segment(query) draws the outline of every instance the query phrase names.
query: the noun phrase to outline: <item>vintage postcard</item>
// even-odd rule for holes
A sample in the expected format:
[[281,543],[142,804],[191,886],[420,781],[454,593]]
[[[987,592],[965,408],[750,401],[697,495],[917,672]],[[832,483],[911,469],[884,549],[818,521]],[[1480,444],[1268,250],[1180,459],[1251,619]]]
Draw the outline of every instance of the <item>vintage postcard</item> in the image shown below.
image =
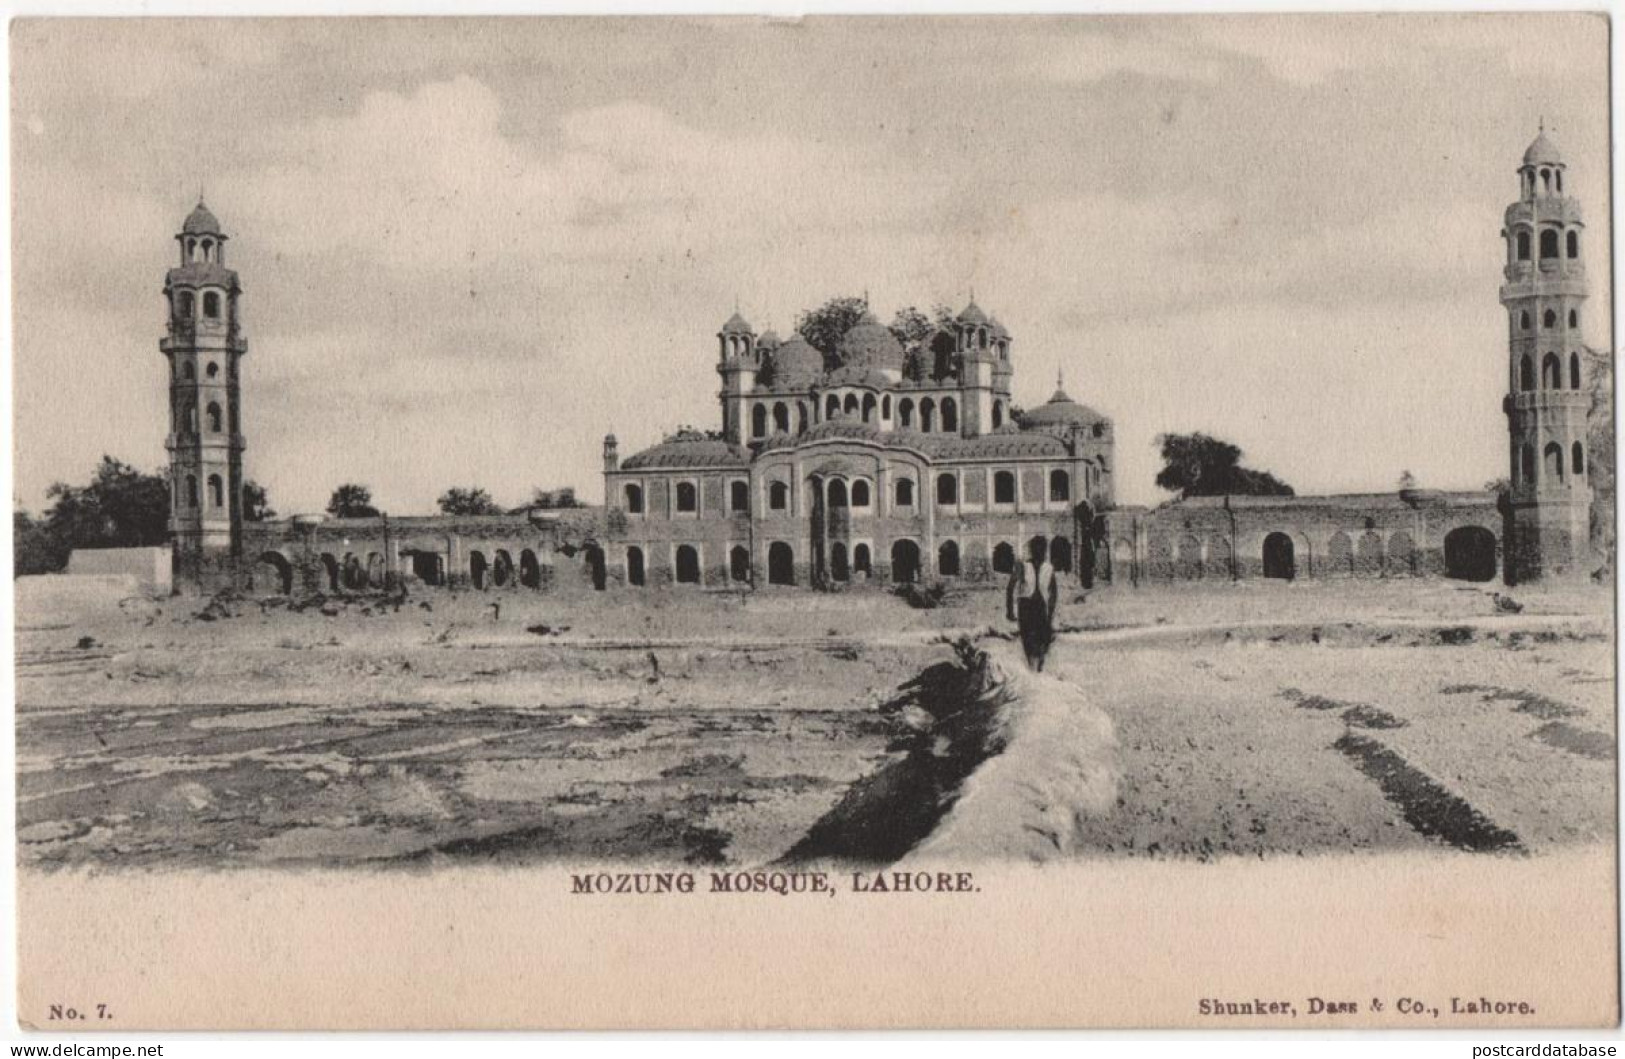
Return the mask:
[[30,1030],[885,1027],[1604,1027],[1618,1023],[1614,465],[1609,22],[1599,13],[1177,17],[22,19],[11,26],[16,812],[20,1021]]

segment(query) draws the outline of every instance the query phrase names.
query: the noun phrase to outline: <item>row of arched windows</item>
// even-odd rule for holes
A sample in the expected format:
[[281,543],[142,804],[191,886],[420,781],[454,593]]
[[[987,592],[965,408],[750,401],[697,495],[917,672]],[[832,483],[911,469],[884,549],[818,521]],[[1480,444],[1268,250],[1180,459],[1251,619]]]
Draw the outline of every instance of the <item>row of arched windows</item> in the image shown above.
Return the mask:
[[[832,477],[823,485],[827,507],[867,509],[872,505],[872,485],[867,478]],[[1018,502],[1020,480],[1013,470],[998,470],[993,475],[993,504],[1014,504]],[[695,481],[681,480],[674,485],[674,510],[680,514],[699,514],[699,490]],[[1050,502],[1070,502],[1072,493],[1070,475],[1066,469],[1054,468],[1049,473],[1047,495]],[[960,485],[958,472],[941,472],[936,479],[937,504],[954,505],[959,503]],[[729,482],[729,511],[735,514],[748,513],[751,507],[749,483],[742,478]],[[623,507],[627,514],[643,515],[647,508],[642,483],[628,482],[622,486]],[[893,484],[895,508],[912,508],[915,504],[915,481],[908,477],[897,477]],[[775,480],[767,485],[769,511],[789,510],[790,487],[786,482]]]
[[201,239],[191,238],[185,239],[185,246],[186,258],[188,262],[215,262],[221,245],[211,238],[205,237]]
[[[1570,228],[1565,231],[1555,227],[1542,228],[1539,234],[1539,257],[1541,261],[1562,259],[1565,250],[1569,260],[1579,259],[1579,228]],[[1532,232],[1527,229],[1519,229],[1516,234],[1516,261],[1525,262],[1531,260]]]
[[[1553,441],[1545,446],[1542,456],[1541,472],[1547,481],[1561,483],[1565,477],[1564,449],[1560,443]],[[1521,448],[1519,461],[1515,466],[1514,484],[1537,484],[1536,450],[1532,444],[1526,444]],[[1580,441],[1575,441],[1570,448],[1567,473],[1577,477],[1586,473],[1584,448]]]
[[[195,475],[187,475],[184,480],[184,489],[176,499],[176,508],[195,509],[200,506],[199,481]],[[206,483],[210,507],[217,509],[225,506],[223,479],[219,474],[209,475]]]
[[[198,418],[196,403],[188,403],[182,411],[176,424],[176,433],[198,434]],[[210,402],[205,408],[205,417],[209,433],[221,433],[224,429],[224,420],[221,406],[215,402]]]
[[[1013,471],[1002,470],[995,472],[993,480],[993,503],[998,504],[1016,504],[1018,496],[1018,477]],[[936,483],[937,503],[941,505],[955,505],[959,503],[959,480],[957,475],[951,472],[944,472],[938,475]],[[1053,502],[1065,502],[1071,499],[1070,476],[1066,470],[1057,468],[1051,471],[1048,478],[1048,499]]]
[[[1540,376],[1540,388],[1546,390],[1564,390],[1563,368],[1561,359],[1557,353],[1549,352],[1542,358]],[[1535,363],[1531,355],[1526,354],[1521,358],[1519,372],[1519,389],[1525,392],[1535,391],[1536,386]],[[1576,351],[1569,357],[1568,388],[1577,391],[1582,388],[1581,361]]]
[[1524,173],[1524,193],[1531,198],[1538,193],[1563,195],[1563,173],[1561,169],[1545,168],[1538,170],[1531,168]]
[[[1556,327],[1559,319],[1557,311],[1549,308],[1542,315],[1542,329],[1552,329]],[[1532,317],[1526,309],[1520,312],[1519,323],[1521,331],[1530,331],[1532,327]],[[1568,312],[1568,328],[1573,329],[1579,328],[1579,310],[1570,308]]]
[[[196,301],[192,291],[183,289],[177,292],[174,305],[175,317],[177,321],[193,321],[196,313]],[[205,292],[201,301],[203,318],[211,320],[219,319],[221,315],[221,297],[218,292],[211,290]]]
[[[939,404],[929,397],[923,399],[916,405],[912,398],[902,398],[898,404],[898,429],[916,429],[924,433],[942,432],[957,433],[959,429],[956,401],[951,397],[944,397]],[[918,422],[916,426],[916,411],[918,415]]]
[[[183,379],[187,381],[195,381],[196,377],[195,367],[192,362],[188,360],[183,365],[181,369]],[[213,361],[209,361],[206,366],[205,374],[208,379],[217,379],[219,372],[219,365]]]

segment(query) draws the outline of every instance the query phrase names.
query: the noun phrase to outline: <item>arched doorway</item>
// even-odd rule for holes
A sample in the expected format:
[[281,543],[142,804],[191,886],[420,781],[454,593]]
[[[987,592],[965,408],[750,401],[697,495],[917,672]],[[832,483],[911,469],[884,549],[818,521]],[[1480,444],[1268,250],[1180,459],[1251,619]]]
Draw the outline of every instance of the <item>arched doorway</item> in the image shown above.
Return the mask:
[[1296,577],[1295,550],[1293,540],[1288,534],[1280,532],[1271,532],[1264,540],[1262,557],[1264,577],[1269,578],[1292,580]]
[[749,552],[744,546],[735,546],[730,553],[730,563],[729,567],[731,580],[737,583],[747,583],[751,581],[751,568]]
[[903,539],[893,543],[891,550],[892,580],[898,583],[913,582],[918,580],[920,567],[920,552],[918,544],[911,540]]
[[513,582],[514,568],[510,553],[504,549],[498,549],[495,554],[495,558],[492,565],[491,578],[495,587],[507,587]]
[[414,551],[402,554],[408,555],[413,575],[427,585],[439,585],[443,583],[443,573],[440,554],[434,552],[424,551]]
[[484,590],[487,586],[488,562],[483,552],[475,550],[470,552],[470,577],[473,587],[478,590]]
[[867,577],[872,574],[871,555],[869,544],[859,543],[853,547],[853,573]]
[[1464,526],[1451,531],[1444,537],[1444,555],[1446,576],[1467,581],[1482,582],[1493,580],[1497,572],[1496,539],[1492,532],[1480,526]]
[[830,549],[830,575],[833,580],[844,582],[850,580],[850,570],[848,562],[848,553],[845,543],[838,541],[831,544]]
[[1016,565],[1015,548],[1008,542],[1001,542],[994,547],[991,558],[993,571],[999,574],[1011,574],[1014,570]]
[[597,591],[604,591],[607,584],[607,575],[605,555],[601,547],[593,544],[587,546],[584,551],[584,556],[589,572],[593,589]]
[[348,554],[345,558],[343,570],[343,582],[345,587],[352,591],[360,591],[365,589],[367,576],[366,570],[360,558],[353,554]]
[[324,585],[328,592],[337,592],[340,587],[340,567],[337,558],[329,553],[323,553],[320,558],[323,571]]
[[791,585],[795,583],[793,550],[789,544],[784,542],[773,542],[768,549],[768,579],[770,584],[779,585]]
[[681,584],[699,584],[701,579],[700,572],[700,564],[697,551],[692,545],[679,545],[675,553],[675,563],[676,581]]
[[293,587],[293,568],[287,559],[278,552],[267,552],[260,555],[255,574],[255,587],[260,593],[278,595],[290,595]]
[[634,546],[627,549],[626,558],[627,579],[630,585],[639,587],[644,586],[646,582],[644,553],[641,548]]
[[534,551],[527,549],[522,549],[520,557],[519,579],[522,586],[534,589],[539,588],[541,584],[541,572],[539,563]]
[[960,554],[957,542],[949,540],[944,542],[939,546],[938,563],[938,572],[940,576],[947,577],[960,576]]

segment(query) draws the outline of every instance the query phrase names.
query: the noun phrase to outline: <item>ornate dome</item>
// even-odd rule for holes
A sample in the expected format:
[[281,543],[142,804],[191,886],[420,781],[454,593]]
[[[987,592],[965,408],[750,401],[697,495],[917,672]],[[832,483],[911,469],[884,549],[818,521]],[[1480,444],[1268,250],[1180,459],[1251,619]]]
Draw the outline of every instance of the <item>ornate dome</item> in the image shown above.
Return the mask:
[[969,325],[980,325],[988,323],[988,317],[976,304],[973,299],[956,318],[959,323]]
[[758,337],[757,347],[760,349],[766,350],[775,348],[783,343],[776,331],[770,328]]
[[748,334],[752,333],[751,325],[736,311],[721,328],[721,334]]
[[1523,158],[1524,165],[1563,165],[1561,154],[1553,142],[1542,129],[1526,151]]
[[803,389],[810,387],[822,373],[824,365],[822,355],[798,334],[792,334],[790,339],[777,347],[771,355],[772,375],[772,386],[779,388]]
[[220,223],[201,199],[183,223],[183,234],[205,234],[218,235],[222,234]]
[[680,430],[659,443],[628,458],[621,465],[622,469],[632,470],[646,468],[693,467],[723,467],[746,466],[749,462],[749,451],[718,438],[712,438],[693,430]]
[[855,326],[842,338],[837,349],[837,359],[840,367],[859,367],[902,372],[905,351],[889,329],[879,323],[871,312],[866,311]]
[[1109,418],[1088,407],[1073,401],[1063,390],[1058,388],[1047,403],[1022,414],[1021,427],[1025,430],[1081,425],[1085,426],[1109,422]]

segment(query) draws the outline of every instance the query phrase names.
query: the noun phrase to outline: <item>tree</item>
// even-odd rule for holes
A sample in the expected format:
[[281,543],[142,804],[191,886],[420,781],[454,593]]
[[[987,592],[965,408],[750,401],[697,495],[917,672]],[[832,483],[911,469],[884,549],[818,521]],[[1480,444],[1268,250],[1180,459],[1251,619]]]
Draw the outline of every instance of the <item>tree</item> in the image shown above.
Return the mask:
[[565,509],[577,509],[586,506],[577,499],[573,486],[566,486],[555,489],[544,489],[539,487],[534,490],[530,508],[546,510]]
[[1198,431],[1191,434],[1161,434],[1157,439],[1164,465],[1154,481],[1158,487],[1178,493],[1180,499],[1201,496],[1243,495],[1295,495],[1293,488],[1266,472],[1240,466],[1241,448]]
[[869,307],[866,297],[837,297],[829,300],[819,308],[801,313],[797,318],[795,329],[807,343],[824,354],[826,370],[834,366],[834,356],[841,340],[858,322]]
[[14,577],[54,572],[63,568],[68,558],[68,552],[50,532],[46,523],[33,517],[26,511],[18,509],[14,511]]
[[493,500],[485,489],[474,487],[468,488],[452,487],[441,495],[437,502],[441,512],[448,515],[465,516],[501,515],[502,510]]
[[243,489],[243,518],[247,521],[267,521],[276,518],[276,512],[269,506],[267,489],[251,479],[244,482]]
[[360,484],[347,483],[338,487],[333,491],[326,509],[328,514],[335,518],[378,518],[380,513],[372,504],[372,496],[368,487]]
[[904,375],[914,381],[923,381],[935,371],[935,352],[930,347],[931,342],[939,333],[951,331],[954,320],[952,310],[938,303],[929,316],[913,306],[898,310],[889,328],[904,350]]
[[43,518],[37,519],[23,511],[14,511],[14,572],[36,573],[63,568],[75,548],[146,547],[167,543],[170,498],[167,480],[161,475],[144,473],[105,454],[90,482],[83,487],[56,482],[46,491],[51,504]]

